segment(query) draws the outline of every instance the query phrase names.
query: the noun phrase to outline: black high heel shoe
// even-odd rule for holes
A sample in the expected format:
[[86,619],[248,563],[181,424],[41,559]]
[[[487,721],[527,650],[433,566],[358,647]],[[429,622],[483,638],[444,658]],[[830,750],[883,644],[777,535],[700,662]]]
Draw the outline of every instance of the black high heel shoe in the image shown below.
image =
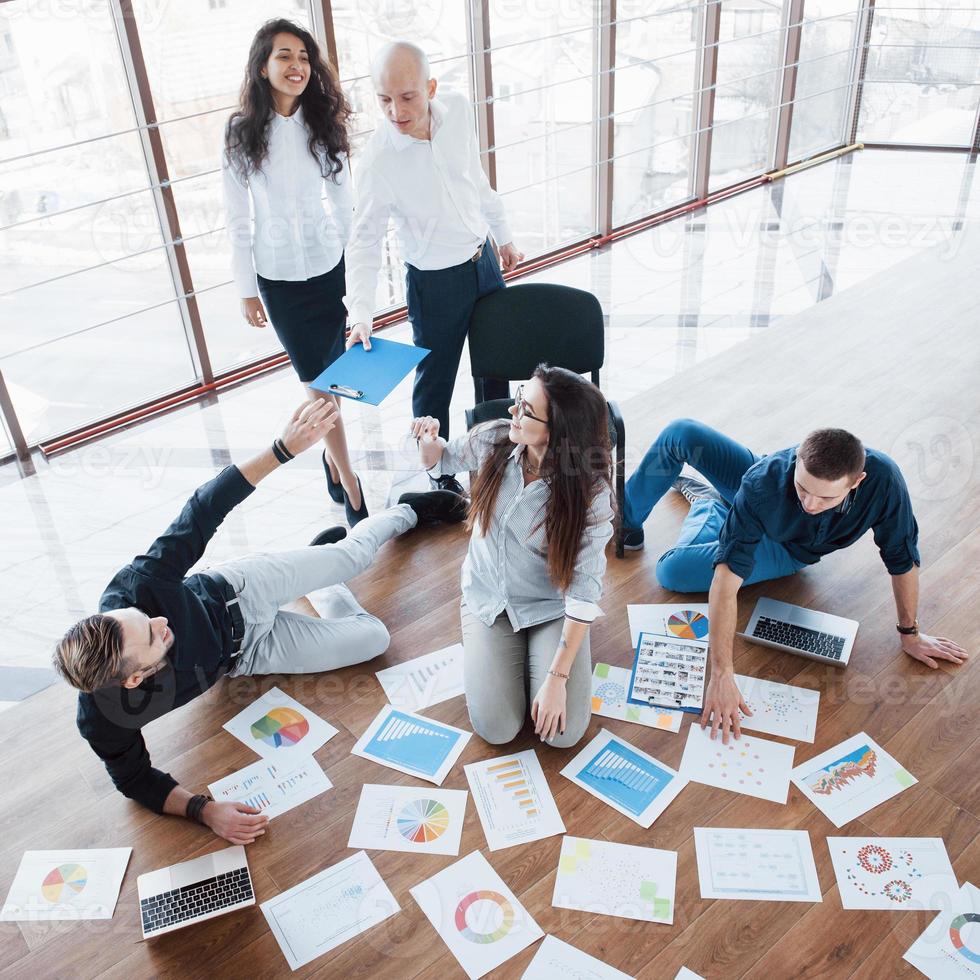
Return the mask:
[[361,507],[356,511],[352,506],[346,491],[343,491],[343,500],[348,524],[352,528],[359,522],[369,516],[364,493],[359,477],[357,477],[358,487],[361,497]]
[[321,458],[326,477],[328,488],[328,493],[331,499],[337,503],[343,503],[345,500],[345,496],[341,482],[332,480],[329,466],[323,451]]

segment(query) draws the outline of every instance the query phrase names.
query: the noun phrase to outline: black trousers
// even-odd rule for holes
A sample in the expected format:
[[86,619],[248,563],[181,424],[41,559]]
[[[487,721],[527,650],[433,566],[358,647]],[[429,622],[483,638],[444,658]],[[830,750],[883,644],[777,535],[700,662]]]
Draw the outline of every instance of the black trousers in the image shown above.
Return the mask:
[[[414,416],[429,415],[439,419],[441,436],[449,437],[449,409],[462,350],[475,304],[479,298],[505,286],[496,256],[488,239],[478,262],[469,261],[442,270],[420,270],[407,264],[406,289],[408,313],[412,326],[414,343],[431,351],[416,369],[412,403]],[[496,379],[474,379],[474,397],[476,403],[497,398],[509,397],[509,381]]]

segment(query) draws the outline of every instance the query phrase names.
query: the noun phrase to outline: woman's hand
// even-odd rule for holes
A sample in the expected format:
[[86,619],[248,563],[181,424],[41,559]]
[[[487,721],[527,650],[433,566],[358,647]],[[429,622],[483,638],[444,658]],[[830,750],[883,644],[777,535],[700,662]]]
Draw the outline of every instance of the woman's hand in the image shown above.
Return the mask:
[[206,803],[201,814],[201,819],[217,835],[233,844],[250,844],[264,833],[269,820],[259,809],[239,802],[211,802]]
[[439,420],[430,416],[416,417],[411,424],[411,433],[418,441],[430,443],[434,442],[438,439],[440,426]]
[[566,723],[566,688],[564,680],[549,673],[540,688],[532,704],[531,717],[535,724],[535,734],[539,735],[542,741],[549,741],[557,734],[564,734]]
[[297,408],[282,434],[281,438],[287,450],[295,456],[303,452],[329,432],[335,426],[337,412],[333,401],[320,398],[313,401],[305,402]]
[[268,323],[267,317],[262,303],[260,297],[252,297],[241,300],[241,309],[244,319],[252,326],[258,328],[265,328]]
[[373,331],[370,323],[357,323],[352,326],[345,345],[345,349],[350,350],[356,343],[361,343],[366,351],[371,351],[371,339]]

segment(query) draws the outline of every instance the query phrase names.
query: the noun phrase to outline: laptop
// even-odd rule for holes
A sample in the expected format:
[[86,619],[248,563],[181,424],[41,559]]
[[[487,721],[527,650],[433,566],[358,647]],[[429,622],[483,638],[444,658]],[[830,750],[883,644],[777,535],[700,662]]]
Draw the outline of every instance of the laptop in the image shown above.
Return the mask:
[[749,641],[768,646],[821,662],[843,667],[848,663],[859,625],[856,621],[767,598],[760,598],[744,632],[738,634]]
[[140,875],[137,880],[143,938],[147,939],[254,904],[255,899],[243,845],[227,848],[199,858]]

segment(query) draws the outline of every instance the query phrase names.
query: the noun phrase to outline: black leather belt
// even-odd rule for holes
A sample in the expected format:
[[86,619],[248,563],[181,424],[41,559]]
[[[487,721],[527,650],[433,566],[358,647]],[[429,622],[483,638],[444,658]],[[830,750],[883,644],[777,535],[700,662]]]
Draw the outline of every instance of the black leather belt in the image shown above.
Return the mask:
[[225,600],[225,607],[228,612],[232,629],[232,656],[237,656],[240,651],[244,640],[245,628],[244,618],[241,611],[239,597],[232,585],[220,575],[212,574],[212,578],[219,586]]

